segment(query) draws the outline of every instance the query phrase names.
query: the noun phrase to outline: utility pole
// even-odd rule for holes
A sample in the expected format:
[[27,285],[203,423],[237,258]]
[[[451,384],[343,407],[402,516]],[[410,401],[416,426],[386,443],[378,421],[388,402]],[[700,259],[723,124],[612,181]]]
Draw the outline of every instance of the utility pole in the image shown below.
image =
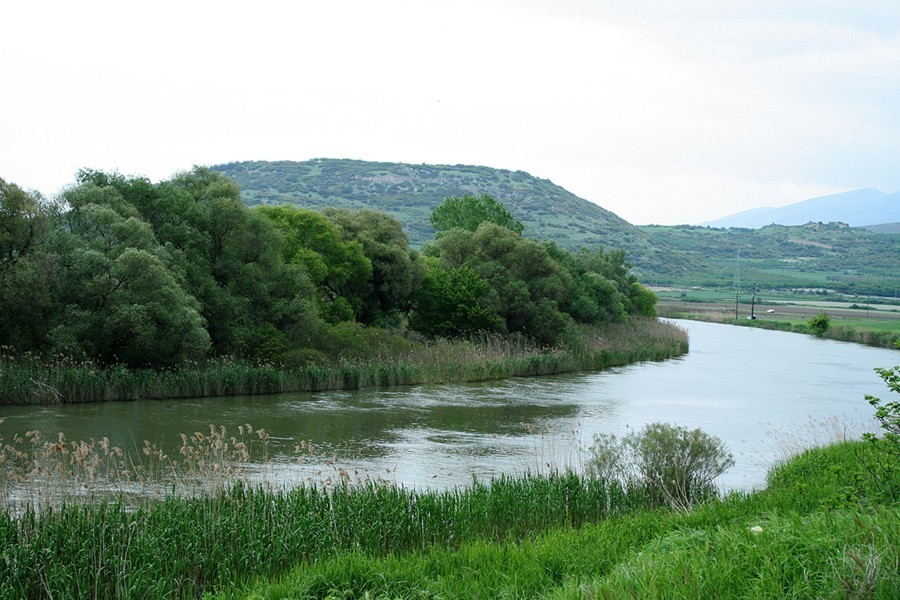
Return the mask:
[[756,320],[755,313],[755,302],[758,288],[758,284],[756,283],[751,285],[752,294],[751,309],[751,320]]
[[733,288],[733,292],[735,297],[735,320],[739,319],[738,318],[738,306],[740,294],[740,250],[738,247],[737,253],[737,257],[734,280]]

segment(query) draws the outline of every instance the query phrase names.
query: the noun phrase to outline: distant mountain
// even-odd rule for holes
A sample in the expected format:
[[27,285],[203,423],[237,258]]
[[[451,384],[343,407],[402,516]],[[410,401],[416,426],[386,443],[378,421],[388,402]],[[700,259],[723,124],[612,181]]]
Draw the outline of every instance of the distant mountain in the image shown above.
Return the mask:
[[891,234],[900,234],[900,222],[895,222],[893,223],[886,223],[867,226],[864,228],[874,233]]
[[814,198],[778,208],[757,208],[741,212],[720,219],[700,224],[715,227],[726,227],[759,228],[770,224],[789,225],[803,225],[810,222],[842,222],[854,226],[866,226],[900,221],[900,193],[886,194],[874,188],[867,188],[858,190]]
[[315,159],[301,162],[284,161],[272,162],[261,161],[232,163],[211,167],[235,180],[241,187],[243,200],[250,206],[290,204],[316,209],[327,207],[356,209],[369,208],[389,213],[403,223],[413,245],[420,245],[432,240],[434,232],[429,219],[432,210],[448,197],[469,194],[488,194],[500,202],[525,225],[525,237],[553,241],[565,248],[600,247],[625,250],[638,272],[646,265],[661,263],[677,265],[684,262],[679,256],[653,242],[648,235],[608,210],[577,196],[548,180],[538,178],[524,172],[463,165],[420,165],[339,159]]

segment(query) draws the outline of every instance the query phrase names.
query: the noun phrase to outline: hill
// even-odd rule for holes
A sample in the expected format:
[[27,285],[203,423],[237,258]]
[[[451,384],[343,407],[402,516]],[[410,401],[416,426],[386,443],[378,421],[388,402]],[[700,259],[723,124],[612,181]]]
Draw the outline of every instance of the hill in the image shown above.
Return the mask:
[[292,204],[314,209],[329,207],[354,209],[369,208],[389,213],[403,223],[413,245],[419,246],[431,240],[435,231],[428,220],[432,210],[448,197],[468,194],[488,194],[500,202],[525,225],[525,236],[536,239],[551,240],[564,248],[599,247],[624,250],[638,273],[654,265],[677,269],[688,269],[688,262],[682,256],[656,244],[643,232],[615,214],[570,192],[546,179],[541,179],[524,172],[465,165],[419,165],[339,159],[314,159],[302,162],[284,161],[272,162],[260,161],[232,163],[211,167],[233,178],[241,187],[244,202],[250,206]]
[[892,223],[886,223],[874,225],[870,225],[865,227],[866,229],[875,233],[893,234],[900,233],[900,222],[896,222]]
[[757,228],[772,224],[800,226],[810,222],[843,222],[853,226],[865,226],[900,221],[900,193],[886,194],[876,189],[867,188],[842,193],[819,197],[777,208],[767,207],[748,210],[702,224],[714,227],[730,227]]
[[732,286],[739,252],[741,265],[741,278],[744,283],[758,283],[764,287],[833,289],[844,293],[892,296],[900,285],[900,235],[874,233],[865,228],[848,226],[842,223],[811,223],[804,226],[769,225],[759,229],[739,228],[726,229],[696,226],[649,226],[641,227],[654,241],[695,259],[702,266],[685,278],[659,277],[651,281],[674,284],[726,287]]
[[731,287],[739,247],[741,251],[743,279],[768,287],[826,288],[852,293],[893,295],[900,282],[900,235],[877,234],[861,228],[838,225],[768,226],[758,230],[736,228],[728,229],[693,226],[633,226],[613,213],[550,182],[525,173],[478,166],[419,165],[328,159],[318,159],[301,162],[239,162],[211,167],[233,178],[242,188],[242,200],[250,206],[292,204],[314,209],[326,207],[369,208],[387,212],[402,222],[414,246],[431,241],[434,232],[429,221],[430,212],[448,196],[489,193],[525,224],[525,236],[552,241],[565,248],[596,247],[625,250],[635,272],[644,283],[668,285]]

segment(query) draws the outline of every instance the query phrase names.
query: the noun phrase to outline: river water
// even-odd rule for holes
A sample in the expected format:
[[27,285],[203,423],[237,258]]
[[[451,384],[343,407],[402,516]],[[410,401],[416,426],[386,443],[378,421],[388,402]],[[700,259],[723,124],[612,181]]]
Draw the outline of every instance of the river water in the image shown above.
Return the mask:
[[[871,425],[866,393],[888,398],[890,393],[872,368],[900,365],[900,351],[879,349],[782,332],[689,321],[676,322],[690,333],[690,353],[677,359],[639,364],[598,372],[483,383],[373,390],[41,407],[0,407],[0,433],[5,439],[38,428],[48,439],[63,431],[69,441],[108,438],[114,444],[133,451],[147,441],[172,450],[181,444],[179,433],[206,432],[210,423],[227,428],[229,436],[238,434],[238,426],[248,423],[269,433],[265,456],[247,470],[251,477],[288,485],[311,478],[321,480],[343,468],[353,476],[380,478],[409,487],[448,488],[505,474],[520,474],[567,466],[582,467],[586,448],[597,433],[622,434],[656,420],[700,429],[724,439],[737,463],[719,481],[728,490],[762,487],[768,467],[803,445],[822,443]],[[317,453],[299,458],[294,448],[301,441],[314,445]]]

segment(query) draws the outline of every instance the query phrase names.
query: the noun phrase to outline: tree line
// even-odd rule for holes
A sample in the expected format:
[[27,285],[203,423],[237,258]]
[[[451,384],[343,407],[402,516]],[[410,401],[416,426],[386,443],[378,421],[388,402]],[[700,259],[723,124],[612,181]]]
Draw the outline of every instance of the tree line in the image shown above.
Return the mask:
[[423,338],[469,336],[487,332],[525,336],[548,346],[578,342],[578,325],[628,321],[631,315],[654,315],[655,297],[631,276],[623,252],[599,249],[571,252],[521,237],[522,225],[488,195],[449,198],[431,214],[437,234],[420,252],[411,248],[401,223],[384,213],[368,210],[327,209],[315,211],[288,205],[249,208],[241,202],[239,187],[224,175],[199,167],[161,182],[91,170],[80,171],[74,183],[51,201],[0,179],[0,345],[18,351],[131,366],[169,367],[212,356],[229,356],[294,364],[340,357],[385,354]]

